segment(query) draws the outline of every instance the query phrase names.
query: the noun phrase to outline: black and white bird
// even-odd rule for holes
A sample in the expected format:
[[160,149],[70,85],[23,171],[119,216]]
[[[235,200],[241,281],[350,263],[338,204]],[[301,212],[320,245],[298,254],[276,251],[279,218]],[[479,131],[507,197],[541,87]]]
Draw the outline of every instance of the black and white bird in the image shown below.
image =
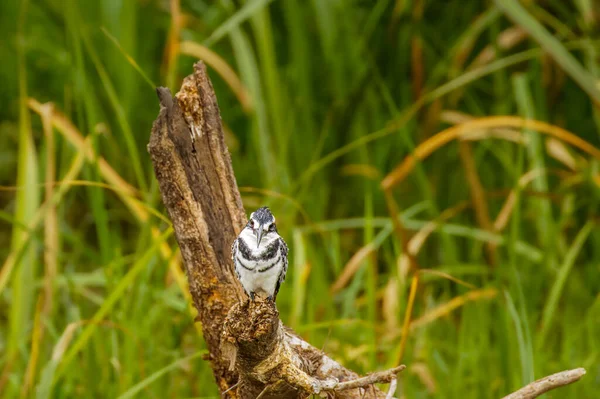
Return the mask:
[[232,258],[237,276],[241,283],[247,295],[254,301],[255,295],[266,296],[268,300],[275,301],[280,286],[285,279],[288,266],[288,249],[286,243],[278,233],[275,222],[275,218],[268,207],[261,207],[251,214],[248,223],[233,243],[232,248]]

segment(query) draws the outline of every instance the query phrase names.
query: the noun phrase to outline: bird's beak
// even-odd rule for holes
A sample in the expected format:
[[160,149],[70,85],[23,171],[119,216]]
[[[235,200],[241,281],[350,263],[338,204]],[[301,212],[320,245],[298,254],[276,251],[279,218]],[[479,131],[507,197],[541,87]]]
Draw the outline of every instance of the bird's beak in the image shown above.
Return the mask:
[[263,234],[263,225],[261,224],[256,231],[256,234],[257,248],[259,247]]

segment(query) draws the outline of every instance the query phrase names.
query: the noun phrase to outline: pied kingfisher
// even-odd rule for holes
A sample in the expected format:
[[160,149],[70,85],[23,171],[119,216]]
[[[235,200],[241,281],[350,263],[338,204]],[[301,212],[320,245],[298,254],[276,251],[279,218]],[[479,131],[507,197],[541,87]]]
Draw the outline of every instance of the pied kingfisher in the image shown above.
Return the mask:
[[237,276],[247,294],[253,302],[256,294],[264,294],[268,300],[275,301],[278,292],[281,284],[285,279],[288,265],[288,249],[286,243],[279,235],[276,228],[275,219],[268,207],[261,207],[251,214],[247,224],[232,244],[232,258]]

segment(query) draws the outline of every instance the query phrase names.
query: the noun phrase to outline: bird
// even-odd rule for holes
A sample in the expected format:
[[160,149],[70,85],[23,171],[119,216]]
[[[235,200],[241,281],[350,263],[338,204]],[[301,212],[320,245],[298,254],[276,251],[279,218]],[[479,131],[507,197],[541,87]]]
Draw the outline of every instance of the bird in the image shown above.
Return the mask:
[[252,212],[246,225],[234,241],[231,250],[233,263],[237,277],[249,298],[254,302],[256,295],[266,296],[269,301],[275,302],[281,285],[285,279],[288,266],[288,248],[284,240],[278,233],[273,214],[268,207],[262,207]]

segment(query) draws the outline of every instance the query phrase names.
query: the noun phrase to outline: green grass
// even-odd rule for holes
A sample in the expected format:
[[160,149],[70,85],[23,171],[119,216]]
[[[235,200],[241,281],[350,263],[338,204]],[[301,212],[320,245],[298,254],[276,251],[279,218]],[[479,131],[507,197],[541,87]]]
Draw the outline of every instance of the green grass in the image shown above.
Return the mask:
[[[152,84],[178,87],[195,60],[176,52],[178,41],[192,41],[208,47],[234,69],[250,95],[251,110],[243,108],[231,87],[210,68],[246,208],[270,205],[291,251],[290,274],[277,299],[282,319],[309,341],[358,373],[393,366],[402,352],[407,366],[400,389],[407,398],[498,398],[533,379],[567,368],[586,367],[589,375],[555,397],[595,397],[600,389],[600,303],[599,162],[589,155],[532,130],[498,129],[493,136],[469,142],[470,151],[460,151],[457,141],[436,149],[391,191],[401,214],[390,214],[380,182],[426,140],[461,119],[505,114],[540,120],[566,129],[595,147],[600,147],[598,32],[600,25],[591,0],[573,2],[463,1],[317,0],[127,1],[10,1],[0,5],[0,32],[3,36],[0,102],[0,292],[0,392],[3,397],[65,398],[69,397],[178,398],[219,397],[208,363],[201,356],[206,349],[173,263],[177,246],[164,212],[145,145],[159,108]],[[392,225],[396,217],[407,231],[411,249],[424,237],[415,257],[422,270],[419,280],[405,351],[401,347],[402,331],[413,273],[406,270],[402,244]],[[28,98],[50,103],[74,125],[75,133],[56,123],[49,140],[40,115],[29,107]],[[332,289],[355,254],[365,247],[373,249],[350,265],[357,266],[335,293]],[[486,197],[473,199],[469,168],[474,170]],[[93,156],[73,146],[73,134],[84,136]],[[494,228],[481,223],[475,212],[486,209]],[[181,9],[180,25],[172,29],[171,9]],[[506,44],[515,26],[522,30],[522,39]],[[133,190],[107,173],[108,164]],[[426,323],[418,321],[433,313],[441,315]],[[58,181],[51,193],[44,183]]]

